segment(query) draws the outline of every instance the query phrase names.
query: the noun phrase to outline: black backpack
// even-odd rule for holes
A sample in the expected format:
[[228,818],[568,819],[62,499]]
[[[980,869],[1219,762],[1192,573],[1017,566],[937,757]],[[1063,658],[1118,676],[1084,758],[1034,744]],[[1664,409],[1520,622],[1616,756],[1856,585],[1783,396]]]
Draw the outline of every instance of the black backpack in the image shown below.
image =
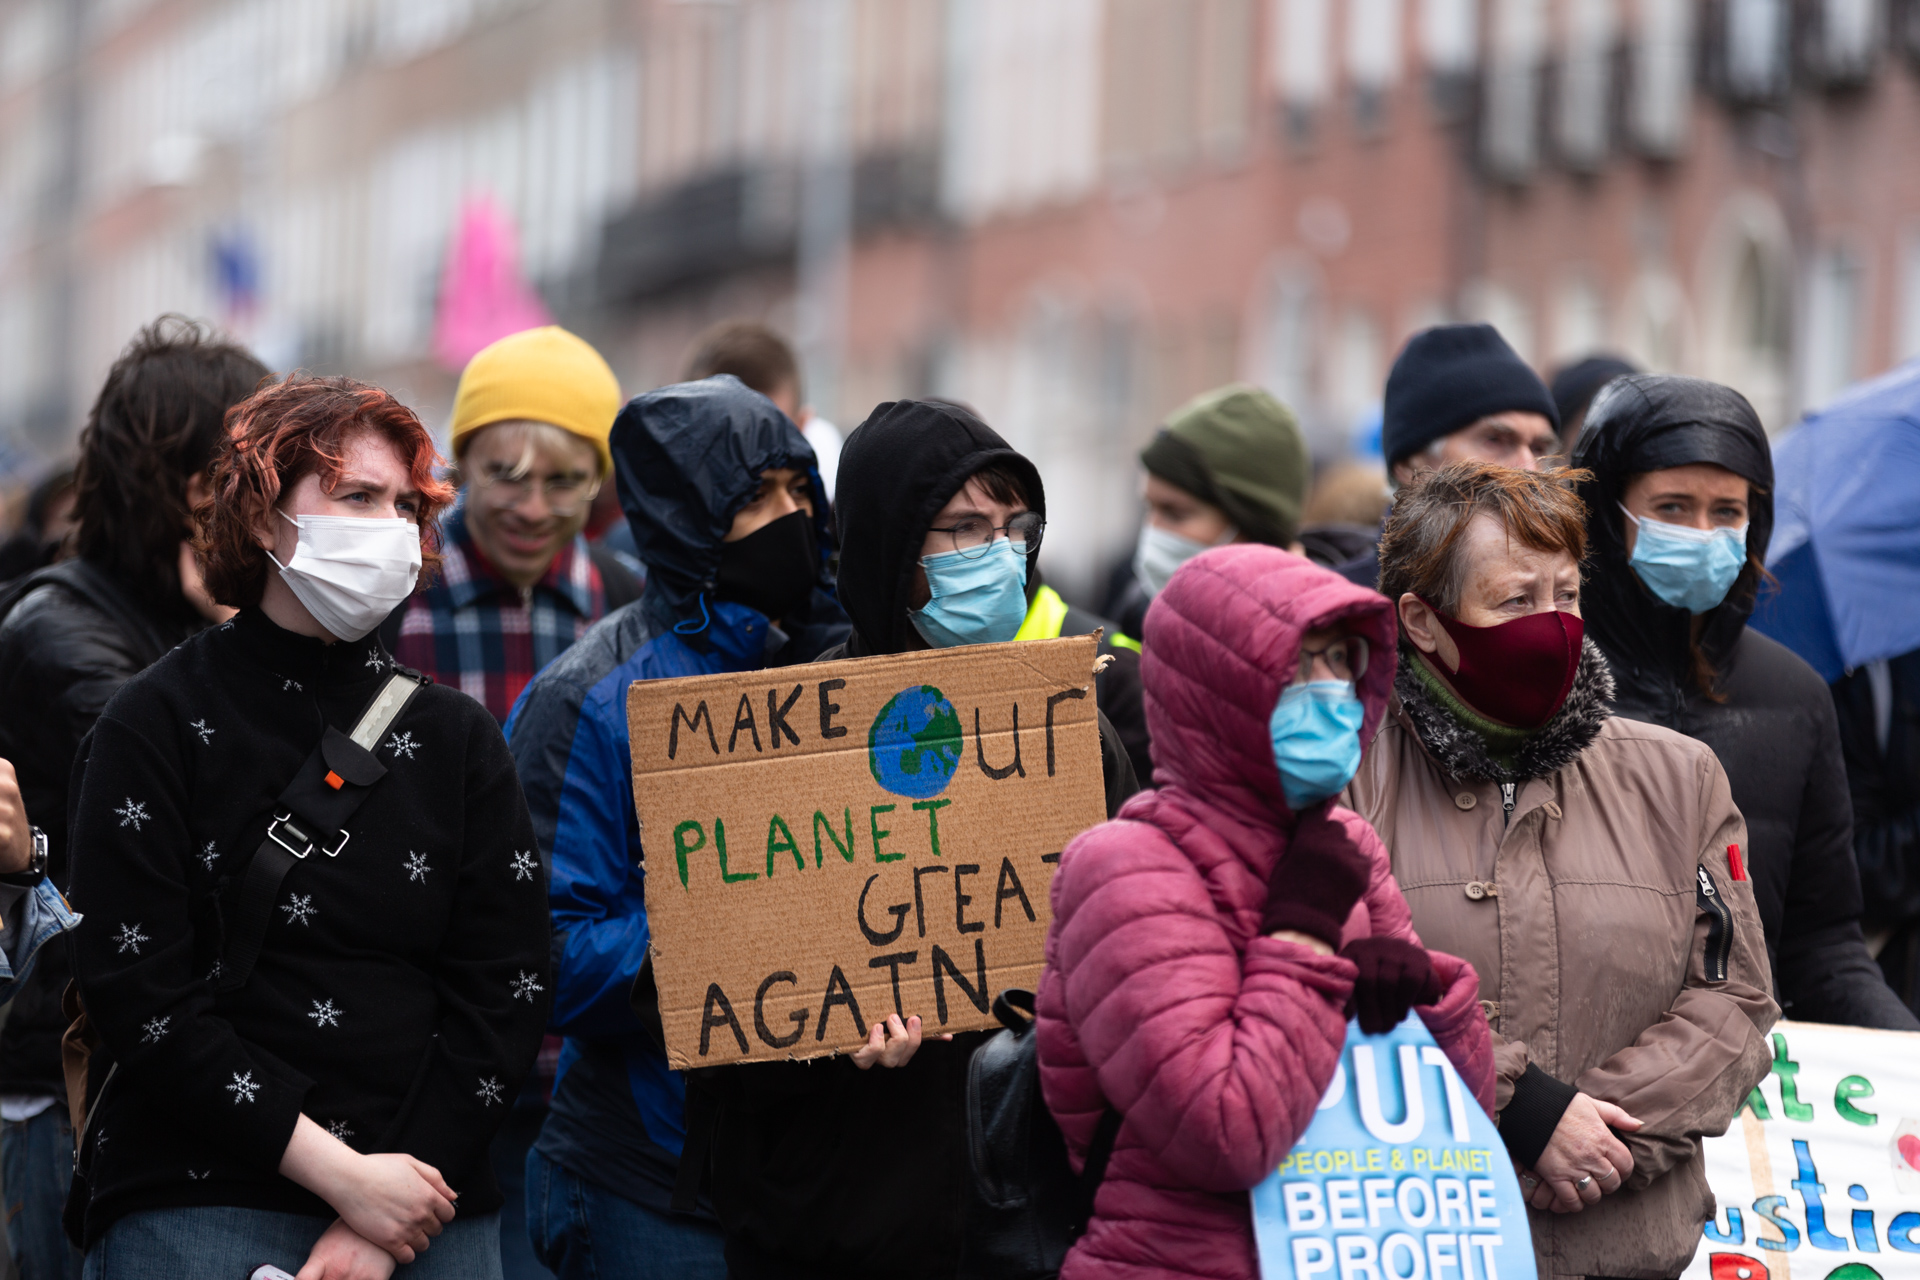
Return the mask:
[[1123,1117],[1110,1107],[1098,1124],[1081,1174],[1072,1173],[1064,1138],[1043,1100],[1038,1071],[1033,992],[1012,988],[997,995],[992,1009],[1004,1026],[973,1054],[968,1067],[966,1115],[970,1177],[959,1275],[962,1280],[1042,1280],[1056,1275],[1068,1251],[1091,1219],[1094,1195],[1103,1179]]

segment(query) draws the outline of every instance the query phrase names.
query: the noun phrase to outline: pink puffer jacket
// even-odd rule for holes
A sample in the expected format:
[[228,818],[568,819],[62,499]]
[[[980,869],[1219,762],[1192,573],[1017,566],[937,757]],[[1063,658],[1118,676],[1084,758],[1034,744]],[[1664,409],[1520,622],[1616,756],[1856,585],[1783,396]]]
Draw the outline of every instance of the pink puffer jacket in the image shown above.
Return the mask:
[[[1097,1277],[1255,1277],[1257,1273],[1247,1191],[1273,1170],[1308,1123],[1331,1077],[1344,1041],[1344,1007],[1356,972],[1349,961],[1261,935],[1259,925],[1273,867],[1285,855],[1294,818],[1282,795],[1268,728],[1269,713],[1293,675],[1303,633],[1342,619],[1371,642],[1371,662],[1358,688],[1366,710],[1363,741],[1370,741],[1382,718],[1396,661],[1389,602],[1295,556],[1268,547],[1241,545],[1206,552],[1180,569],[1147,614],[1143,675],[1159,790],[1138,795],[1111,821],[1082,834],[1065,849],[1052,886],[1053,919],[1038,996],[1038,1049],[1043,1091],[1078,1164],[1108,1103],[1125,1116],[1089,1230],[1067,1257],[1061,1280]],[[1493,1103],[1492,1051],[1472,966],[1435,953],[1445,995],[1419,1013],[1484,1107]],[[1378,933],[1417,941],[1383,845],[1356,813],[1336,811],[1375,866],[1369,889],[1346,923],[1342,942]]]

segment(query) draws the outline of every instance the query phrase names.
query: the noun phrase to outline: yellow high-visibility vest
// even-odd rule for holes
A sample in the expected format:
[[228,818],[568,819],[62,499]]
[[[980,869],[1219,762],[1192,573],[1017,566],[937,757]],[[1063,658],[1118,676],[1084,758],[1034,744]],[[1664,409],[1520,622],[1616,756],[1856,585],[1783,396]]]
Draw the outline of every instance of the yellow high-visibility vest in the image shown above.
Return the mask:
[[[1014,639],[1018,641],[1059,638],[1066,620],[1069,607],[1062,597],[1049,585],[1042,585],[1036,593],[1025,618]],[[1137,653],[1141,651],[1141,644],[1133,638],[1115,630],[1104,636],[1107,642],[1117,647],[1130,649]]]

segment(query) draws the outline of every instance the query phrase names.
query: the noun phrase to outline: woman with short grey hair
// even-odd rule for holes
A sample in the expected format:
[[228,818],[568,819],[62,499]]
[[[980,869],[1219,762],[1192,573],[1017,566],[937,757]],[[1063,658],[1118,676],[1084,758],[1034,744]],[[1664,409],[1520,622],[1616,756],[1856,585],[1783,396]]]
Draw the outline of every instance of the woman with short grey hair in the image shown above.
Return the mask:
[[1348,791],[1349,803],[1381,833],[1423,942],[1473,964],[1494,1036],[1497,1120],[1528,1197],[1542,1275],[1674,1277],[1689,1263],[1714,1202],[1702,1169],[1701,1137],[1722,1132],[1770,1060],[1765,1035],[1779,1012],[1770,997],[1764,941],[1742,855],[1747,833],[1717,759],[1700,743],[1658,727],[1609,716],[1613,684],[1602,655],[1585,637],[1579,602],[1586,519],[1567,477],[1467,461],[1433,472],[1400,492],[1381,539],[1381,588],[1397,609],[1401,660],[1392,710]]

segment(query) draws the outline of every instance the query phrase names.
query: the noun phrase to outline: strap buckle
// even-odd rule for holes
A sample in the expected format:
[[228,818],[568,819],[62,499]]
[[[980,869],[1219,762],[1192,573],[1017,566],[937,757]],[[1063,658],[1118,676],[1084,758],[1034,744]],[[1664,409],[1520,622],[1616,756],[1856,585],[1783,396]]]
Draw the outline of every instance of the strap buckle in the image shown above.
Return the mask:
[[[328,848],[307,834],[301,826],[297,825],[290,811],[281,811],[276,813],[267,830],[267,835],[298,859],[305,859],[317,848],[331,857],[337,857],[350,838],[350,833],[341,831],[339,840],[332,848]],[[289,841],[288,836],[299,843],[299,847]]]

